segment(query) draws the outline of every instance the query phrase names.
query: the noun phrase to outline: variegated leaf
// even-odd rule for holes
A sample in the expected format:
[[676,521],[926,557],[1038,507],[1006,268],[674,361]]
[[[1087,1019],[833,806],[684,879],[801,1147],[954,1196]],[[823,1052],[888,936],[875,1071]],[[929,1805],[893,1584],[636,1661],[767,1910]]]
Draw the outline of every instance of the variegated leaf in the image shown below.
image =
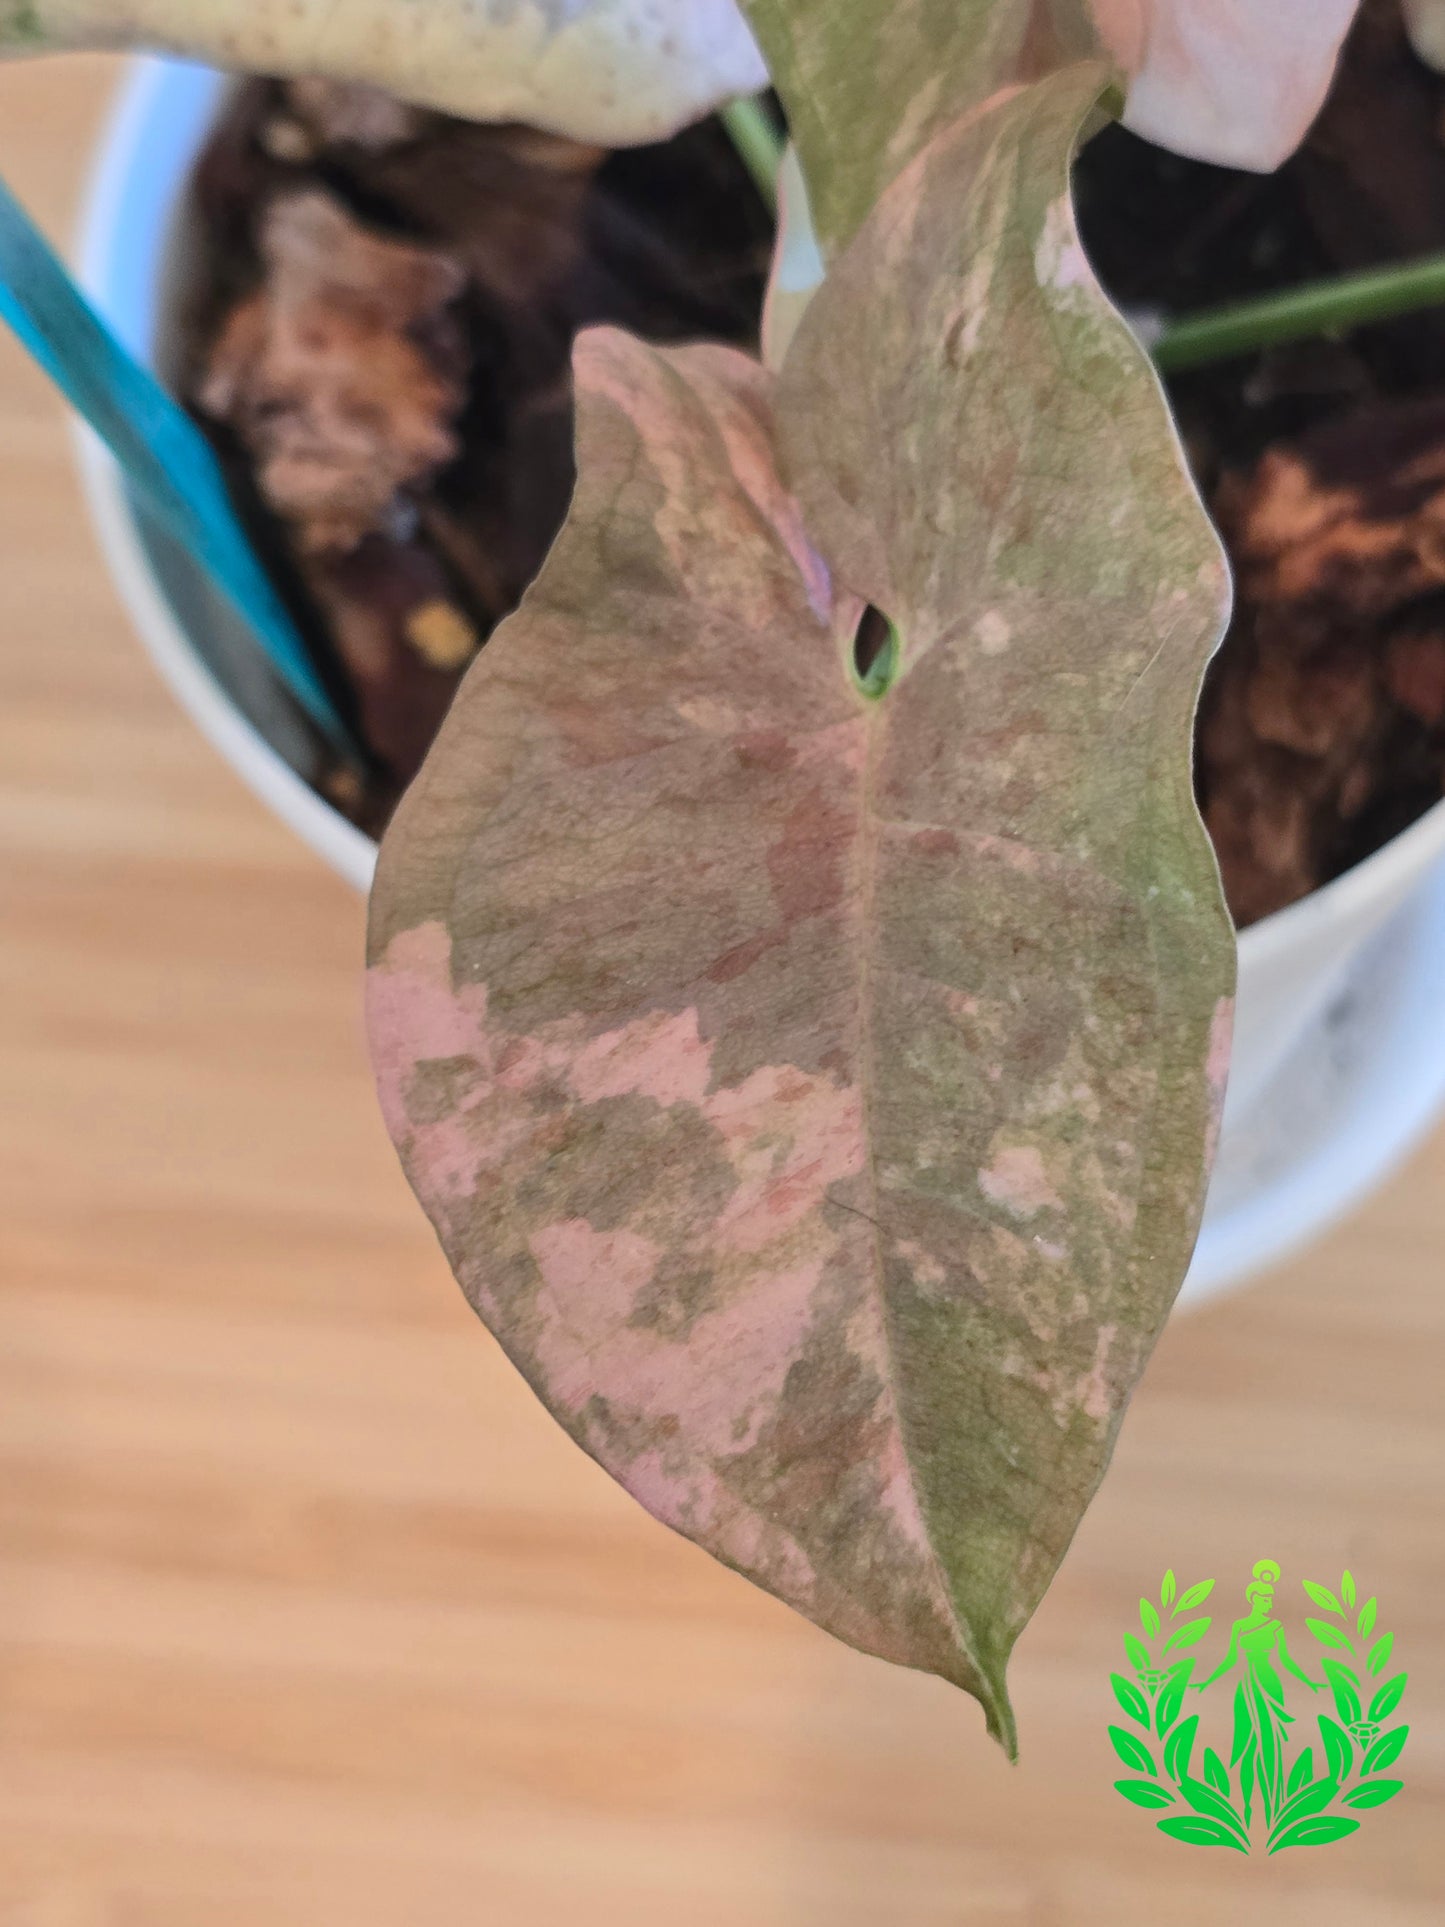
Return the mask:
[[[1072,55],[1090,52],[1110,56],[1126,94],[1125,125],[1179,153],[1240,167],[1272,170],[1295,148],[1321,105],[1358,0],[1271,0],[1269,5],[1240,4],[1240,0],[849,0],[743,0],[787,108],[810,192],[784,192],[765,332],[765,358],[776,368],[831,252],[850,236],[885,184],[937,131],[1004,86],[1030,80]],[[1406,0],[1414,5],[1417,45],[1439,31],[1430,14],[1443,0]]]
[[[730,350],[657,351],[604,331],[578,344],[579,480],[574,508],[538,582],[479,659],[383,847],[372,911],[369,1022],[385,1112],[407,1170],[473,1303],[570,1433],[658,1516],[851,1643],[966,1686],[1011,1746],[1005,1663],[1103,1472],[1122,1412],[1185,1269],[1197,1225],[1227,1053],[1233,938],[1189,785],[1189,737],[1198,680],[1223,623],[1225,576],[1147,363],[1090,278],[1071,223],[1068,158],[1103,77],[1086,65],[997,100],[923,144],[860,225],[805,319],[779,382]],[[902,652],[892,686],[870,697],[853,671],[853,637],[869,601],[895,622]]]
[[582,140],[617,145],[665,137],[726,99],[764,86],[766,72],[734,0],[0,0],[0,56],[67,47],[147,47],[173,51],[228,67],[373,83],[421,104],[484,120],[520,120]]
[[1002,87],[1025,80],[1097,51],[1096,38],[1083,13],[1084,0],[847,0],[741,0],[781,97],[808,187],[813,225],[824,257],[829,258],[854,235],[890,181],[942,131],[954,125]]

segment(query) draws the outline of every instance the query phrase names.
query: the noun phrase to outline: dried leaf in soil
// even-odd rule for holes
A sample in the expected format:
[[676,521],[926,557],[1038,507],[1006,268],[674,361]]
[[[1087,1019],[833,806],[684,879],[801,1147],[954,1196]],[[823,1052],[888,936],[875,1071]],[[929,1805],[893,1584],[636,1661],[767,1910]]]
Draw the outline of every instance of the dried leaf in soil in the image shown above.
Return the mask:
[[1209,679],[1198,734],[1200,791],[1232,909],[1243,926],[1309,894],[1378,847],[1438,801],[1445,786],[1445,550],[1445,403],[1422,396],[1360,409],[1267,450],[1252,470],[1223,478],[1214,505],[1235,561],[1240,591],[1231,638]]
[[[926,142],[880,196],[807,315],[780,380],[726,348],[655,351],[610,330],[584,336],[577,349],[579,483],[572,512],[538,581],[476,662],[383,847],[372,909],[369,1023],[385,1117],[468,1296],[555,1416],[651,1511],[848,1642],[963,1685],[1012,1747],[1004,1665],[1103,1472],[1123,1409],[1184,1272],[1197,1226],[1226,1057],[1234,945],[1188,779],[1197,681],[1224,619],[1225,576],[1147,363],[1092,281],[1071,226],[1068,157],[1103,76],[1086,65],[1000,98]],[[869,601],[896,623],[902,658],[893,686],[870,698],[853,675],[853,638]]]

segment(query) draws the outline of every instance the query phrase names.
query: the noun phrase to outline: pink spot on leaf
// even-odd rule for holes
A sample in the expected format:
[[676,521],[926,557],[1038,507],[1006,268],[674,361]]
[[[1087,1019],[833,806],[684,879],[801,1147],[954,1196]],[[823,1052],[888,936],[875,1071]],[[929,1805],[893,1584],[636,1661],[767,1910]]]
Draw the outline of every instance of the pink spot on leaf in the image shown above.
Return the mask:
[[1114,1407],[1114,1393],[1108,1370],[1110,1357],[1117,1335],[1117,1327],[1111,1324],[1101,1326],[1096,1336],[1095,1358],[1089,1371],[1079,1380],[1075,1390],[1074,1402],[1078,1410],[1092,1420],[1103,1422],[1111,1418]]
[[611,1097],[644,1094],[666,1108],[681,1101],[701,1105],[710,1079],[710,1048],[699,1035],[697,1010],[691,1008],[676,1015],[659,1012],[606,1033],[588,1042],[577,1054],[569,1069],[570,1081],[579,1098],[588,1103]]
[[1006,1144],[996,1149],[991,1164],[979,1173],[979,1185],[984,1195],[1017,1218],[1029,1218],[1044,1209],[1062,1209],[1062,1202],[1049,1180],[1041,1154],[1036,1146],[1024,1144]]
[[1211,1114],[1206,1138],[1205,1159],[1206,1172],[1212,1167],[1218,1143],[1231,1059],[1235,1001],[1231,998],[1221,998],[1216,1005],[1212,1018],[1206,1069],[1206,1078],[1211,1100]]
[[575,1416],[596,1395],[653,1429],[685,1431],[694,1452],[723,1458],[748,1449],[776,1405],[788,1372],[802,1350],[822,1269],[821,1256],[785,1269],[755,1268],[722,1291],[718,1307],[693,1319],[686,1341],[668,1337],[647,1323],[631,1323],[638,1299],[653,1277],[661,1248],[628,1231],[600,1232],[579,1220],[537,1230],[529,1241],[545,1286],[537,1301],[541,1324],[534,1348],[554,1402]]

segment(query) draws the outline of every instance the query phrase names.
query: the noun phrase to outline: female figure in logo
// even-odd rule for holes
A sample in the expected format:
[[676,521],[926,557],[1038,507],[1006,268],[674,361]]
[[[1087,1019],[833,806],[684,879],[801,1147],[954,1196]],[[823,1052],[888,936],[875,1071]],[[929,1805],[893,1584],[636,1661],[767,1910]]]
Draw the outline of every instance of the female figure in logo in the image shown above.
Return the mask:
[[[1236,1690],[1236,1726],[1233,1756],[1239,1759],[1247,1818],[1252,1785],[1257,1785],[1266,1824],[1271,1824],[1283,1803],[1285,1777],[1283,1751],[1287,1727],[1294,1719],[1285,1710],[1281,1667],[1315,1691],[1324,1683],[1311,1678],[1290,1655],[1283,1625],[1272,1614],[1275,1583],[1281,1570],[1271,1559],[1256,1563],[1246,1593],[1251,1611],[1233,1624],[1227,1654],[1212,1674],[1195,1685],[1200,1692],[1241,1663],[1245,1668],[1244,1678]],[[1249,1737],[1242,1740],[1241,1714]]]

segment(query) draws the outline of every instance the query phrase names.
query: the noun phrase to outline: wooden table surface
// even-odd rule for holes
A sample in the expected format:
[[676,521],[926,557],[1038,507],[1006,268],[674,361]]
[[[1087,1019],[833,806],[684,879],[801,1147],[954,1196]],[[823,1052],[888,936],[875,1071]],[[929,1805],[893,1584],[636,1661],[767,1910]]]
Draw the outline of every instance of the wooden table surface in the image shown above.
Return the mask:
[[[362,906],[253,801],[178,713],[129,634],[87,530],[57,403],[7,338],[0,345],[0,1920],[4,1927],[755,1927],[1090,1927],[1100,1924],[1422,1927],[1445,1919],[1445,1135],[1349,1225],[1290,1268],[1170,1328],[1133,1411],[1111,1476],[1014,1662],[1024,1762],[1012,1770],[985,1738],[974,1705],[937,1683],[851,1654],[650,1522],[554,1429],[463,1304],[395,1166],[372,1101],[357,1017]],[[1282,1562],[1287,1593],[1348,1563],[1380,1598],[1411,1676],[1406,1792],[1346,1843],[1266,1861],[1172,1845],[1113,1793],[1108,1679],[1138,1598],[1172,1564],[1185,1579],[1214,1574],[1229,1617],[1258,1556]],[[75,60],[0,73],[0,171],[55,232],[64,232],[113,67]]]

